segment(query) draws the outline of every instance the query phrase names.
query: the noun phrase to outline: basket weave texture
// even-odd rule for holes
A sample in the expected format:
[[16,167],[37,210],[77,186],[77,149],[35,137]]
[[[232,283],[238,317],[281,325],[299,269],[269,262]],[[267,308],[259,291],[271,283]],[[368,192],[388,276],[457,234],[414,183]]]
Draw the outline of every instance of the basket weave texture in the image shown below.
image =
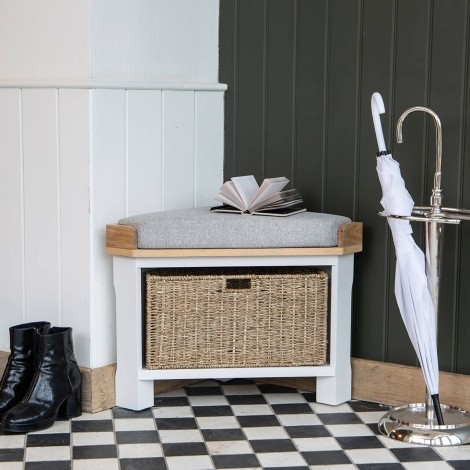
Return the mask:
[[177,369],[324,365],[327,359],[328,274],[312,268],[295,268],[246,268],[229,270],[220,268],[189,270],[160,270],[146,275],[146,368],[151,369]]

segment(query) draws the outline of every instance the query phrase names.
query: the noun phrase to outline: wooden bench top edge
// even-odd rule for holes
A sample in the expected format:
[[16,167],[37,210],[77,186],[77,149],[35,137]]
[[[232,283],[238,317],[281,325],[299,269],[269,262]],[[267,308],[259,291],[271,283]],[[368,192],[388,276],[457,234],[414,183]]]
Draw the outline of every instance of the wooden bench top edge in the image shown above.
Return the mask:
[[272,256],[337,255],[356,253],[362,251],[362,232],[363,226],[362,222],[354,222],[341,225],[338,230],[338,245],[331,247],[303,247],[281,248],[233,248],[161,249],[138,249],[138,234],[136,229],[131,225],[110,224],[106,226],[106,252],[111,255],[131,257],[171,257],[194,256],[202,257],[207,256]]
[[250,257],[273,256],[314,256],[345,255],[362,251],[362,244],[343,247],[314,247],[270,248],[211,248],[171,249],[134,249],[116,248],[110,247],[106,248],[107,254],[117,256],[140,258],[162,258],[185,257],[231,257],[235,256],[239,257],[243,256]]

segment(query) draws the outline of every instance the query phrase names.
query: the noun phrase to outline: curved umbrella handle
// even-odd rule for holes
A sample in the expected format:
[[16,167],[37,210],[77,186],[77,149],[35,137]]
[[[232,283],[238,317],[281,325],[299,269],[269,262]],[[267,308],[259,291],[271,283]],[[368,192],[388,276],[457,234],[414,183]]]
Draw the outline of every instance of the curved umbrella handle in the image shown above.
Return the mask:
[[403,143],[402,126],[405,119],[410,113],[418,111],[426,112],[432,116],[434,120],[436,129],[436,169],[434,177],[434,186],[432,193],[430,205],[432,206],[432,214],[435,215],[441,214],[442,199],[441,182],[442,144],[442,127],[441,122],[437,114],[429,108],[418,106],[407,109],[407,110],[401,115],[397,123],[397,143]]
[[385,113],[385,108],[383,100],[380,93],[376,92],[372,94],[371,101],[371,108],[374,126],[376,137],[378,144],[379,152],[386,152],[386,148],[383,133],[380,117],[380,113],[381,114]]

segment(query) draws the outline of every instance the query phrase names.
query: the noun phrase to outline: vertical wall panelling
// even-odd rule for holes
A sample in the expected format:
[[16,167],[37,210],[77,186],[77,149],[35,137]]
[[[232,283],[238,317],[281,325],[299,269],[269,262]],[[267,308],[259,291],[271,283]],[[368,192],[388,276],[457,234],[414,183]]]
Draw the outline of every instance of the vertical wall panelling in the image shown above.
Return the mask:
[[[285,176],[292,180],[296,154],[295,147],[295,137],[292,132],[294,128],[297,91],[296,86],[296,80],[298,60],[297,42],[297,29],[296,25],[298,6],[298,0],[287,2],[281,0],[272,0],[268,2],[267,19],[267,42],[269,46],[267,50],[266,73],[269,78],[266,82],[266,142],[265,177]],[[277,139],[282,132],[284,139]],[[290,154],[290,158],[284,157]]]
[[[456,346],[455,359],[456,364],[455,369],[466,374],[470,374],[470,361],[467,360],[470,356],[470,343],[468,340],[468,333],[470,329],[470,245],[470,224],[463,223],[461,227],[460,250],[457,254],[459,260],[463,261],[459,263],[458,290],[458,299],[459,313],[456,324],[456,332],[454,333]],[[461,176],[463,184],[461,190],[462,199],[461,203],[463,208],[470,208],[470,184],[464,184],[470,180],[470,74],[465,73],[464,77],[465,81],[465,87],[462,102],[463,107],[462,145],[461,152],[463,160],[462,163]],[[467,71],[470,61],[470,48],[467,40],[467,49],[464,58]],[[470,26],[470,6],[467,4],[466,16],[467,34]]]
[[90,237],[90,192],[89,117],[90,113],[89,102],[90,90],[60,89],[58,106],[59,126],[59,159],[60,241],[61,305],[61,325],[73,327],[75,350],[78,362],[84,365],[90,363],[89,338],[90,333],[91,275],[89,258],[91,242]]
[[182,92],[170,91],[163,91],[163,98],[163,188],[164,192],[163,205],[164,210],[169,210],[187,207],[193,207],[194,201],[194,143],[195,107],[195,92],[191,91]]
[[[443,0],[435,0],[434,4],[431,72],[430,107],[437,112],[443,125],[443,159],[442,164],[444,205],[450,207],[463,207],[461,198],[463,181],[461,172],[463,161],[462,149],[463,105],[462,97],[465,91],[465,74],[469,72],[465,61],[468,45],[467,4],[466,0],[453,1],[452,8]],[[459,309],[458,302],[459,274],[460,239],[461,228],[448,226],[445,230],[446,241],[443,253],[443,271],[447,274],[441,279],[442,291],[440,302],[442,314],[439,318],[439,335],[445,340],[440,342],[440,363],[445,370],[453,370],[456,351],[456,336],[458,325]],[[435,154],[434,125],[430,119],[428,147],[429,161],[427,178],[428,186],[428,195],[432,187],[435,165],[432,158]],[[448,24],[454,25],[450,30]]]
[[24,244],[23,229],[23,179],[21,111],[21,91],[17,89],[1,89],[0,94],[0,209],[3,220],[0,235],[1,256],[0,269],[0,284],[2,288],[0,298],[1,325],[0,350],[9,350],[9,338],[8,329],[4,327],[24,322],[24,255],[23,248]]
[[127,90],[127,114],[126,118],[127,126],[127,215],[135,215],[140,213],[153,212],[162,209],[162,122],[162,90]]
[[[237,134],[237,110],[236,101],[238,85],[238,70],[236,57],[238,53],[238,7],[239,3],[229,0],[221,0],[220,4],[224,11],[219,18],[219,74],[225,77],[230,93],[225,93],[224,123],[225,127],[224,136],[223,166],[226,173],[231,176],[236,174],[237,139],[235,137]],[[226,111],[230,108],[230,112]]]
[[[5,220],[0,240],[3,251],[0,266],[0,307],[4,324],[10,325],[41,319],[50,320],[53,324],[73,327],[76,353],[80,366],[95,368],[115,362],[115,321],[112,259],[105,252],[105,226],[129,215],[153,211],[212,205],[214,194],[223,181],[223,127],[224,87],[220,85],[198,87],[187,84],[178,89],[152,88],[148,89],[114,88],[33,87],[24,89],[0,88],[0,207]],[[9,350],[8,330],[4,329],[0,338],[0,350]]]
[[[408,189],[417,204],[428,204],[429,193],[424,186],[424,173],[428,163],[425,156],[426,140],[426,128],[424,116],[419,114],[408,116],[403,129],[403,144],[396,144],[396,123],[399,116],[410,106],[419,105],[428,106],[430,60],[432,50],[432,10],[430,1],[409,2],[397,0],[394,29],[393,46],[390,53],[391,82],[388,88],[387,98],[384,97],[390,116],[386,121],[388,125],[387,134],[394,157],[398,161]],[[394,296],[395,254],[393,243],[390,244],[387,262],[388,270],[388,285],[387,352],[384,357],[386,361],[413,365],[417,365],[416,359],[398,310]],[[418,223],[413,225],[414,237],[419,242],[424,241],[424,226]],[[385,226],[387,233],[386,237],[391,242],[388,228]]]
[[[308,0],[299,0],[297,10],[297,70],[295,79],[296,103],[294,110],[295,126],[294,124],[295,156],[294,178],[295,186],[300,189],[305,200],[311,210],[321,211],[323,206],[323,195],[324,191],[323,172],[325,168],[323,156],[325,127],[322,123],[326,100],[325,85],[328,67],[326,50],[327,44],[329,9],[326,2],[312,2]],[[322,73],[317,72],[322,69]]]
[[105,252],[105,226],[109,223],[115,222],[125,215],[125,140],[126,132],[125,125],[126,121],[125,90],[101,90],[92,90],[92,195],[91,202],[92,224],[92,311],[100,314],[92,315],[90,336],[93,347],[91,351],[91,367],[98,367],[114,362],[115,355],[114,293],[112,289],[112,259]]
[[60,225],[59,221],[60,209],[59,198],[58,117],[58,89],[30,89],[22,91],[23,117],[24,186],[25,252],[25,317],[26,321],[47,320],[54,324],[60,324],[61,312],[60,263]]
[[[408,108],[415,105],[429,106],[429,92],[430,82],[429,77],[431,68],[433,13],[431,0],[422,0],[418,2],[408,2],[404,0],[398,0],[397,10],[395,48],[392,58],[394,69],[392,85],[393,100],[389,105],[391,113],[390,130],[390,138],[393,152],[400,163],[402,172],[407,181],[407,189],[417,203],[426,204],[429,195],[428,190],[425,186],[423,170],[427,169],[427,161],[425,157],[426,139],[426,122],[423,113],[408,117],[403,130],[403,144],[397,144],[395,134],[397,118]],[[422,233],[421,226],[417,223],[414,229]]]
[[216,136],[223,136],[223,95],[220,93],[197,91],[195,93],[196,104],[195,113],[195,143],[194,166],[194,205],[197,207],[215,205],[217,201],[213,199],[223,180],[223,139]]
[[[444,0],[319,0],[265,1],[221,0],[220,80],[229,84],[226,100],[225,161],[225,178],[249,172],[260,178],[266,172],[286,173],[292,169],[295,185],[303,194],[308,210],[342,214],[364,222],[364,251],[356,258],[354,295],[353,354],[363,358],[417,366],[417,360],[397,307],[394,292],[395,252],[386,220],[378,216],[381,193],[375,167],[376,142],[370,111],[371,94],[378,90],[384,98],[386,113],[382,118],[386,141],[400,166],[408,188],[417,205],[428,204],[435,170],[434,122],[420,112],[407,117],[403,130],[404,144],[395,144],[396,121],[407,108],[418,105],[429,106],[439,114],[443,127],[443,175],[444,205],[470,208],[469,172],[470,156],[468,145],[470,102],[468,97],[470,52],[468,37],[470,29],[470,0],[457,0],[451,3]],[[470,343],[465,339],[469,329],[470,223],[464,221],[460,227],[446,227],[439,322],[439,350],[442,371],[470,373]],[[414,238],[422,247],[424,240],[424,224],[413,223]]]
[[327,196],[325,211],[332,213],[339,213],[353,217],[354,213],[354,181],[357,140],[357,124],[356,115],[359,104],[357,95],[359,74],[361,65],[360,58],[360,34],[362,7],[362,1],[336,0],[330,2],[331,11],[330,34],[329,41],[328,114],[327,170],[326,174]]
[[[266,0],[255,2],[248,0],[238,0],[238,19],[239,23],[237,57],[238,57],[237,70],[236,100],[238,111],[237,124],[237,149],[235,170],[237,175],[253,174],[259,181],[265,177],[266,113],[266,98],[267,88],[266,61],[269,54],[267,40],[268,2]],[[230,90],[230,82],[228,84]]]
[[[369,200],[375,201],[376,211],[380,208],[381,191],[376,172],[375,158],[378,148],[371,124],[371,115],[368,101],[373,92],[377,91],[382,94],[386,107],[386,114],[382,115],[385,140],[389,147],[394,136],[390,131],[391,112],[390,97],[385,92],[390,89],[393,71],[393,63],[384,51],[394,51],[396,11],[396,0],[389,0],[380,3],[371,1],[364,1],[361,56],[363,69],[368,71],[362,75],[360,86],[361,105],[358,127],[359,136],[358,167],[359,181],[370,181],[372,184],[359,184],[356,189],[358,210],[357,218],[365,224],[364,241],[367,248],[355,261],[357,272],[361,273],[362,282],[357,282],[355,288],[355,302],[357,310],[361,310],[364,315],[356,316],[353,331],[353,342],[355,354],[365,358],[387,356],[389,343],[387,330],[389,314],[394,315],[398,313],[397,309],[390,311],[391,303],[389,298],[388,285],[395,254],[391,252],[388,225],[385,220],[377,215],[375,210],[370,210]],[[377,309],[366,308],[370,304],[377,305]],[[371,232],[379,233],[383,236],[371,236]]]

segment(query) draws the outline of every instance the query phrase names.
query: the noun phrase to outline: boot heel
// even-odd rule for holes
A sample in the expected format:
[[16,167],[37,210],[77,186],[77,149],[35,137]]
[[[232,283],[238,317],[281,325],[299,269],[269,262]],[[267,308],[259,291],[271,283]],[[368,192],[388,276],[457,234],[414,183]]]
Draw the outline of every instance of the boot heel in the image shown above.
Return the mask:
[[81,387],[78,387],[61,405],[58,412],[59,416],[66,419],[78,417],[82,414],[81,397]]

